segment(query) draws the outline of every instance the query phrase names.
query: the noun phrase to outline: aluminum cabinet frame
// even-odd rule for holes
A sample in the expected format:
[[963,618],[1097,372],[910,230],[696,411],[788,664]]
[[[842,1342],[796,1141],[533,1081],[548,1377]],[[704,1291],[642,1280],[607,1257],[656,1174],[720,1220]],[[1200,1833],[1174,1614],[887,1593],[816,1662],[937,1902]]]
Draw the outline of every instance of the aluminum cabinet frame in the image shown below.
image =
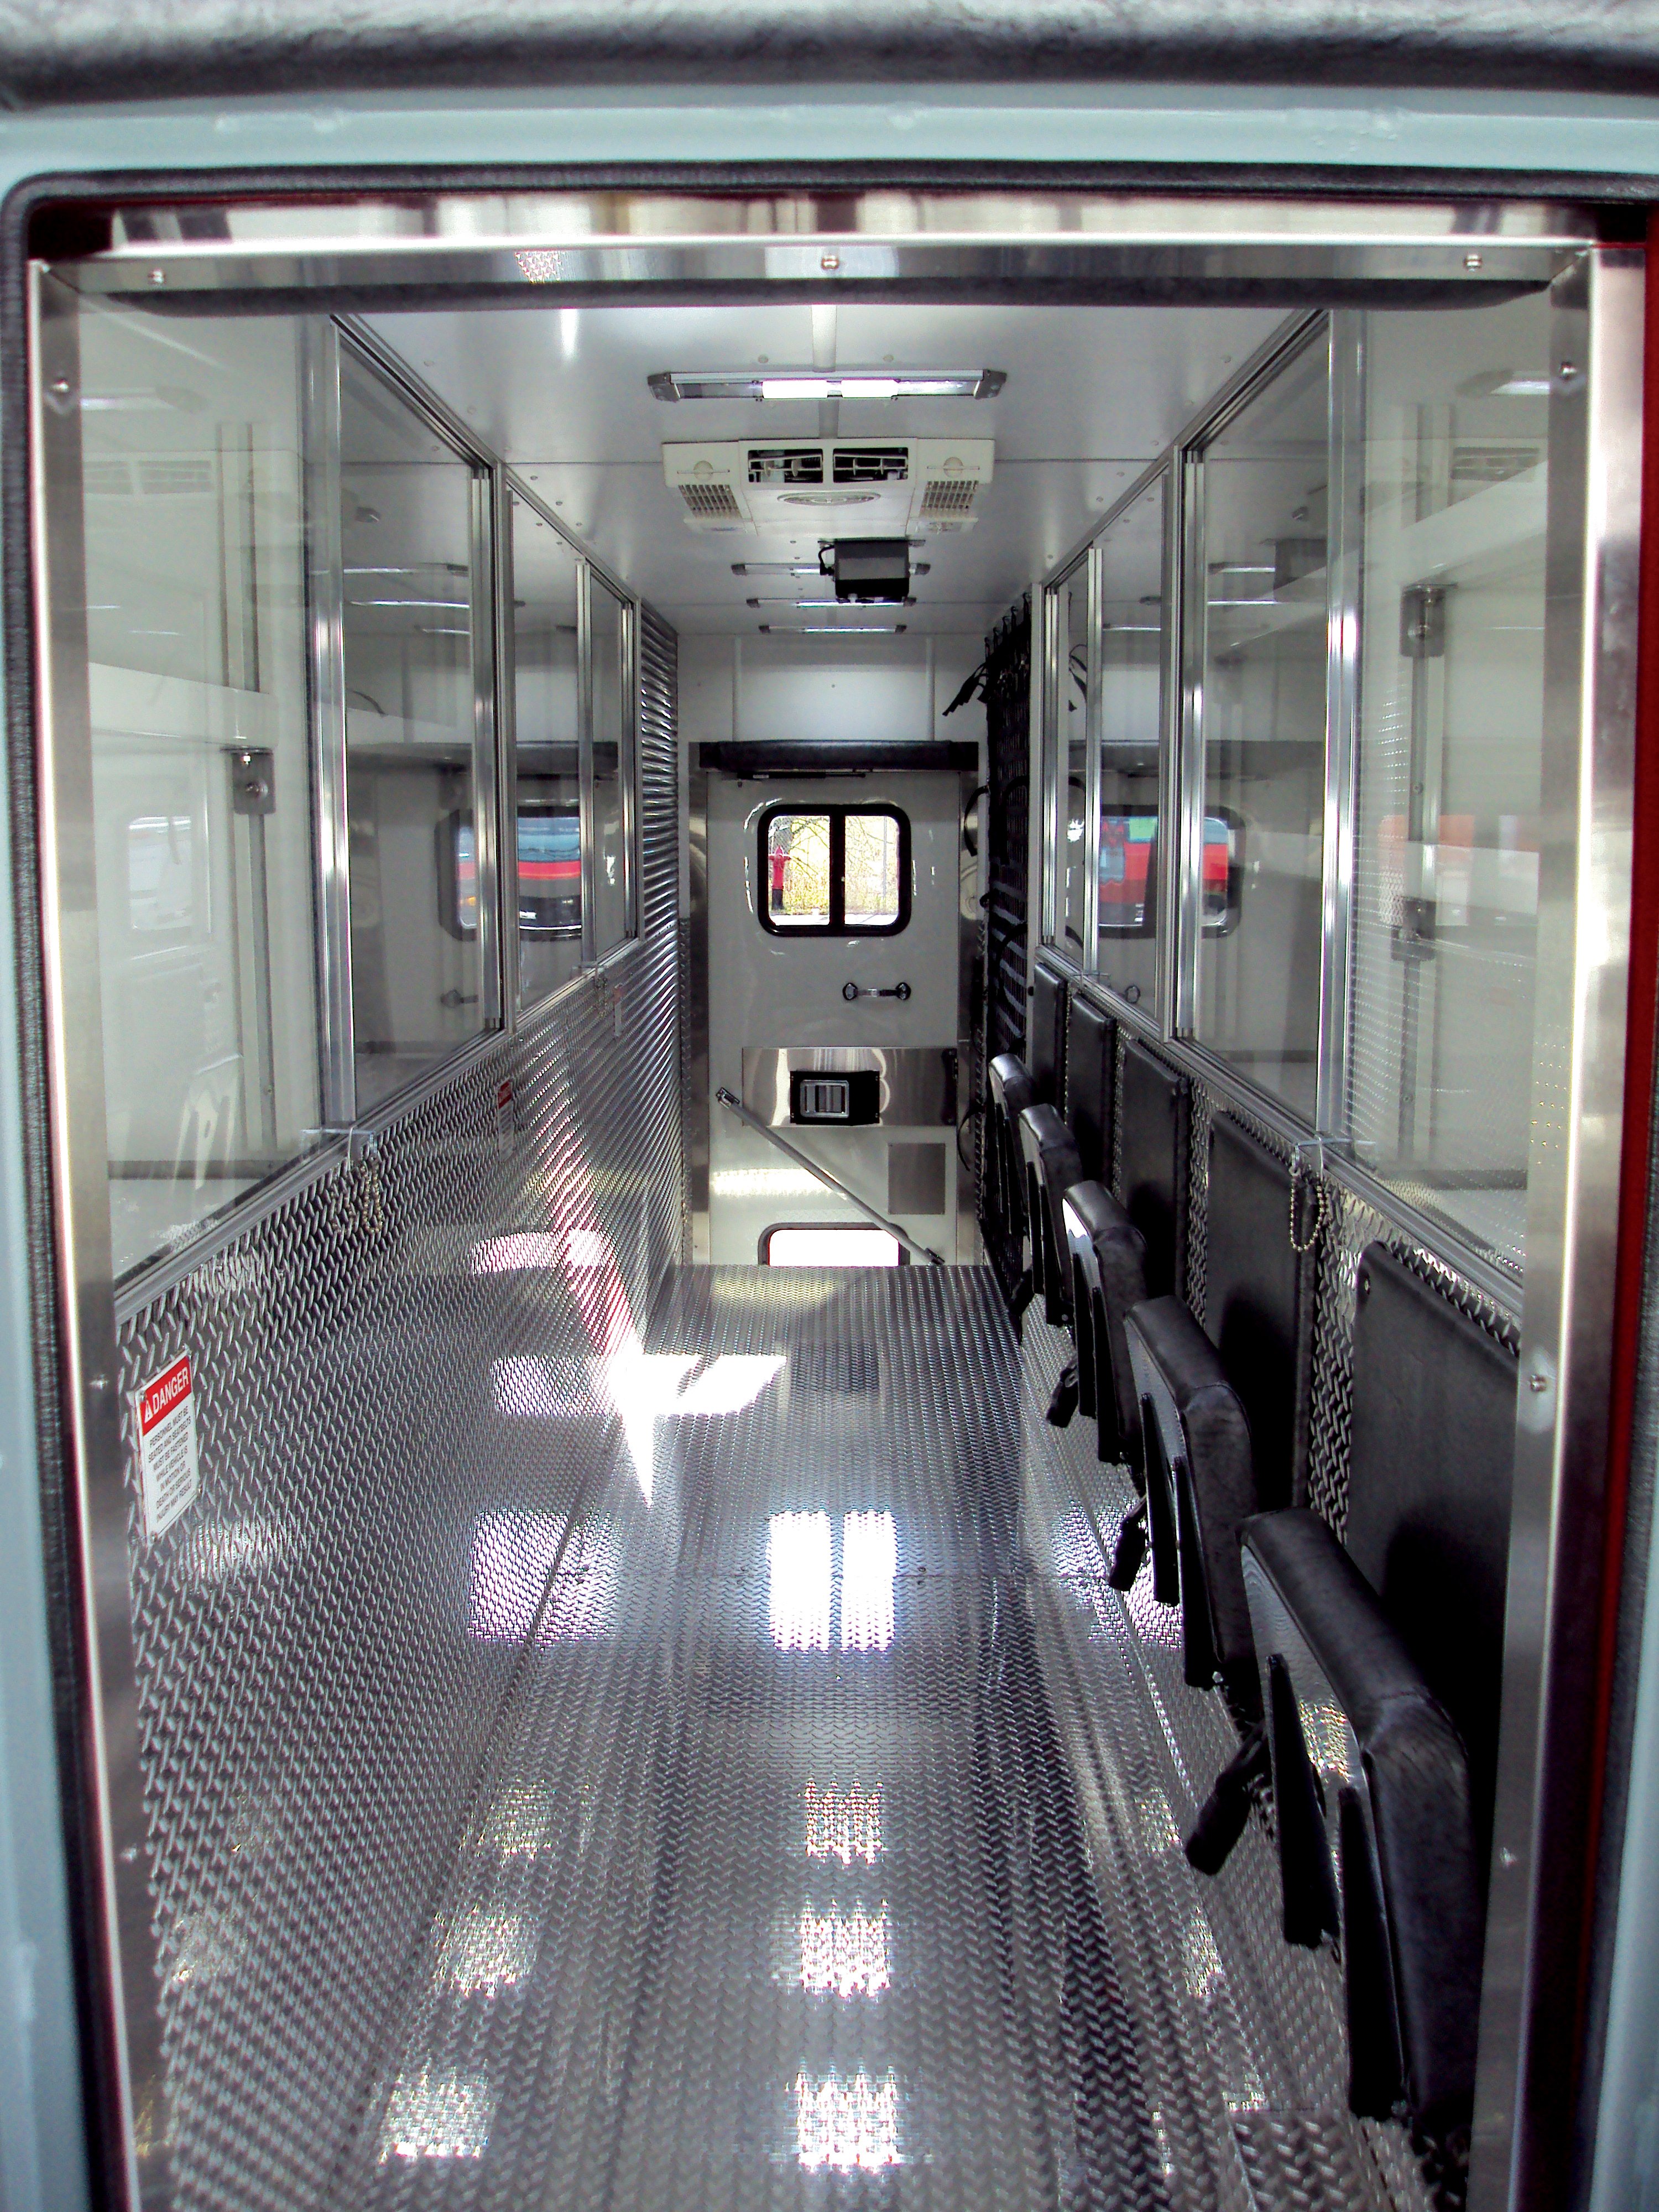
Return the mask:
[[[8,177],[16,177],[50,162],[56,145],[61,147],[70,161],[78,161],[86,155],[93,155],[93,144],[73,122],[67,124],[59,119],[36,127],[26,123],[22,128],[9,128],[9,151],[11,155],[11,164],[7,170]],[[107,117],[98,119],[95,137],[95,161],[109,161],[115,153],[142,158],[149,146],[159,146],[159,139],[145,137],[150,120],[144,108],[134,108],[113,127]],[[472,150],[471,157],[483,162],[492,156],[488,140],[492,138],[486,123],[482,129],[475,117],[471,122],[459,111],[447,111],[444,127],[434,140],[434,159],[441,159],[465,146]],[[163,126],[168,149],[177,149],[182,139],[191,147],[191,157],[205,167],[223,160],[223,139],[216,139],[210,118],[204,118],[198,131],[194,122],[179,122],[179,118],[168,118]],[[14,714],[21,718],[12,725],[27,746],[28,697],[23,685],[27,683],[27,647],[21,643],[15,628],[11,638],[11,659],[9,664]],[[13,883],[22,883],[25,901],[20,916],[24,923],[24,973],[29,973],[33,955],[33,926],[28,915],[28,873],[26,862],[22,870],[13,868]],[[13,391],[13,404],[7,424],[9,459],[11,463],[13,491],[18,487],[18,410]],[[21,1356],[15,1342],[11,1350],[11,1378],[17,1381],[25,1395],[35,1380],[34,1364]],[[92,1338],[76,1334],[78,1316],[71,1310],[64,1317],[66,1334],[64,1343],[70,1354],[88,1350]],[[1522,126],[1510,126],[1510,143],[1518,149],[1522,143],[1535,143],[1535,138]],[[365,159],[362,139],[347,133],[347,159]],[[1652,139],[1652,166],[1659,169],[1659,132]],[[44,81],[37,72],[28,82],[58,82],[68,89],[74,79],[55,81],[47,72]],[[1292,128],[1282,118],[1286,111],[1273,111],[1282,117],[1272,128]],[[18,307],[14,298],[10,304],[14,332]],[[100,1379],[96,1371],[88,1371],[88,1388]],[[213,78],[209,70],[196,84],[210,84]],[[239,61],[239,70],[246,70],[246,50]],[[1398,70],[1398,49],[1391,49],[1395,68]],[[83,76],[76,88],[91,88]],[[544,118],[537,137],[544,143]],[[1540,46],[1540,65],[1547,60]],[[1610,137],[1605,141],[1610,146],[1622,143]],[[1040,728],[1040,722],[1033,716],[1033,728]],[[71,919],[76,912],[71,904],[68,910]],[[593,135],[588,135],[583,143],[591,143]],[[15,588],[13,588],[13,608],[15,608]],[[28,1036],[28,1024],[24,1024],[24,1036]],[[79,1203],[84,1203],[84,1192],[81,1192]],[[100,80],[94,76],[90,82],[94,86]],[[244,76],[239,76],[239,82],[248,82]],[[1451,133],[1448,133],[1447,146],[1451,143]],[[1571,130],[1563,134],[1571,140]],[[13,261],[13,276],[15,276],[15,261]],[[34,1274],[40,1282],[40,1267]],[[170,157],[177,160],[177,153],[170,153]],[[1586,66],[1580,57],[1578,66]],[[1452,159],[1448,152],[1442,159]],[[292,154],[284,156],[292,162]],[[1298,115],[1304,114],[1298,103]],[[1263,132],[1263,144],[1268,142]],[[730,150],[730,138],[725,150]],[[40,1755],[40,1744],[34,1747]],[[62,1987],[62,1966],[59,1980]],[[15,499],[12,512],[15,514]]]

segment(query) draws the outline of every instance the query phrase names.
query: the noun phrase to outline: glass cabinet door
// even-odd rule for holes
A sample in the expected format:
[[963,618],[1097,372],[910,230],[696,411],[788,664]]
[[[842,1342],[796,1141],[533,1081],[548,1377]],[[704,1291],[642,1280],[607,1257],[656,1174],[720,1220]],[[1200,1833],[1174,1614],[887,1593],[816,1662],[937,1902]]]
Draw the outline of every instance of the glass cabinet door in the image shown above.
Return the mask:
[[1542,294],[1477,312],[1376,313],[1367,317],[1362,674],[1356,781],[1349,1095],[1357,1156],[1415,1204],[1517,1271],[1523,1255],[1531,1118],[1544,675],[1546,491],[1550,402],[1550,307]]
[[511,506],[513,572],[511,649],[514,735],[517,904],[517,967],[520,1004],[529,1006],[578,973],[581,963],[583,921],[578,624],[578,557],[568,544],[524,499],[514,496]]
[[635,728],[631,607],[589,568],[587,571],[590,640],[591,849],[592,957],[599,959],[631,937],[634,929],[631,857]]
[[489,586],[483,546],[488,495],[488,473],[457,450],[430,420],[347,344],[340,351],[340,483],[352,1017],[357,1113],[367,1110],[494,1024],[493,934],[481,891],[485,842],[490,840]]
[[1197,851],[1186,917],[1195,969],[1193,1034],[1251,1083],[1311,1123],[1315,1109],[1320,1014],[1328,632],[1328,337],[1321,334],[1268,379],[1205,445],[1199,465],[1201,513],[1188,553],[1189,619],[1196,650],[1191,697],[1200,770],[1185,828]]
[[1090,923],[1088,894],[1090,807],[1089,757],[1091,738],[1091,676],[1089,632],[1089,559],[1086,555],[1054,588],[1050,615],[1055,624],[1056,680],[1054,687],[1054,943],[1081,967],[1087,950]]
[[1158,1007],[1160,940],[1158,907],[1164,849],[1161,805],[1167,630],[1164,588],[1167,476],[1161,476],[1107,526],[1098,543],[1101,623],[1097,655],[1099,753],[1096,967],[1101,981],[1152,1015]]

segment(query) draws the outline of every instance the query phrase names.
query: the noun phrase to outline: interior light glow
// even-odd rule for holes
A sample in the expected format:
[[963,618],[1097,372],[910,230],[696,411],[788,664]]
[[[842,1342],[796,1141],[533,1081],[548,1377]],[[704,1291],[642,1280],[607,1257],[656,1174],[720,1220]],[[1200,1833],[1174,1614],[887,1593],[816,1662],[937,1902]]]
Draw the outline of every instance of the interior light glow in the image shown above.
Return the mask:
[[830,1644],[832,1579],[831,1528],[828,1512],[781,1512],[770,1516],[769,1529],[769,1565],[771,1634],[778,1648],[787,1650],[828,1650]]
[[879,1995],[890,1986],[888,1907],[884,1901],[872,1914],[859,1904],[849,1913],[835,1905],[820,1914],[809,1901],[802,1909],[799,1922],[800,1985],[808,1990],[845,1997]]
[[798,2159],[802,2168],[846,2171],[881,2168],[898,2164],[898,2085],[893,2070],[875,2080],[862,2068],[849,2080],[842,2080],[834,2069],[817,2080],[803,2072],[795,2078]]
[[896,1528],[892,1514],[887,1510],[848,1513],[842,1518],[842,1562],[840,1640],[842,1650],[881,1651],[889,1649],[894,1636],[894,1582],[896,1568]]
[[646,1353],[632,1330],[605,1364],[605,1389],[621,1421],[641,1492],[648,1505],[654,1494],[654,1425],[658,1417],[672,1409],[685,1376],[697,1364],[697,1354]]
[[676,1415],[717,1416],[741,1412],[757,1401],[786,1364],[786,1355],[749,1355],[725,1354],[716,1358],[708,1368],[685,1386],[668,1410]]
[[395,2159],[453,2159],[481,2157],[485,2150],[494,2115],[495,2097],[484,2078],[428,2064],[416,2072],[401,2075],[393,2087],[382,2127],[379,2156],[382,2166]]
[[567,1249],[569,1262],[573,1268],[606,1268],[612,1263],[611,1249],[603,1233],[597,1230],[577,1228],[568,1231]]
[[561,1254],[560,1239],[547,1232],[518,1232],[484,1240],[471,1248],[468,1269],[474,1276],[557,1268]]
[[524,1980],[531,1972],[535,1953],[535,1925],[526,1915],[480,1905],[465,1910],[451,1926],[441,1948],[435,1978],[437,1984],[462,1995],[495,1993]]
[[467,600],[445,599],[441,600],[399,597],[381,599],[350,599],[346,604],[354,608],[398,608],[467,611],[471,604]]
[[573,307],[559,310],[558,323],[561,356],[567,361],[574,360],[577,355],[580,332],[580,311]]
[[988,398],[997,395],[1006,382],[1006,372],[990,368],[916,371],[855,369],[832,371],[803,368],[767,369],[762,373],[752,370],[665,371],[651,374],[647,383],[656,398],[668,404],[687,399],[817,401],[841,399],[889,400],[909,398]]
[[908,626],[905,623],[786,624],[763,623],[757,626],[761,633],[797,635],[827,636],[864,635],[902,635]]
[[480,1839],[482,1850],[510,1857],[532,1857],[551,1846],[555,1833],[556,1796],[552,1782],[540,1778],[512,1782],[504,1789],[490,1809]]
[[873,1865],[883,1850],[883,1812],[881,1787],[823,1788],[809,1782],[803,1793],[805,1850],[808,1858],[835,1859],[846,1868],[857,1861]]
[[821,1192],[825,1188],[817,1178],[804,1170],[744,1169],[715,1170],[710,1176],[711,1189],[715,1195],[728,1197],[760,1197],[802,1195]]

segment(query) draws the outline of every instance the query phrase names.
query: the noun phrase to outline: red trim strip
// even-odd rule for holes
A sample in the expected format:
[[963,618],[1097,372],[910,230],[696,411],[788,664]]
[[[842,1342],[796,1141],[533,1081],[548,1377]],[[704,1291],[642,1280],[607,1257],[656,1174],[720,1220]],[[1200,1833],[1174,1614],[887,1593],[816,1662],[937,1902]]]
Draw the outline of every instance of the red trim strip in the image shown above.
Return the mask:
[[1593,1935],[1623,1576],[1630,1461],[1642,1318],[1652,1111],[1659,1017],[1659,210],[1649,216],[1644,348],[1644,436],[1627,1018],[1601,1607],[1589,1799],[1587,1812],[1581,2020]]

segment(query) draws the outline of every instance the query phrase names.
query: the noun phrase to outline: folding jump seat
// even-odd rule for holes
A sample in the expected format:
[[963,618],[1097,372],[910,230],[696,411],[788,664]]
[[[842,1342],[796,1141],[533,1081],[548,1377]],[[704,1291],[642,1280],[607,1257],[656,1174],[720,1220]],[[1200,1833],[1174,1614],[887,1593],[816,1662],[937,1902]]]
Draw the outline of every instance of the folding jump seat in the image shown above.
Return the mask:
[[1346,1547],[1313,1512],[1292,1507],[1250,1518],[1243,1530],[1243,1572],[1268,1719],[1285,1937],[1308,1946],[1340,1934],[1346,1988],[1352,2109],[1373,2118],[1402,2111],[1426,2138],[1456,2144],[1471,2118],[1498,1725],[1516,1378],[1514,1358],[1382,1246],[1371,1245],[1360,1259],[1353,1364],[1353,1409]]
[[989,1067],[990,1113],[985,1162],[989,1186],[988,1212],[1002,1226],[1011,1242],[1018,1245],[1026,1234],[1025,1179],[1018,1133],[1018,1117],[1037,1100],[1034,1082],[1023,1060],[1012,1054],[994,1057]]
[[[1125,1326],[1129,1312],[1146,1297],[1146,1242],[1124,1210],[1097,1181],[1087,1180],[1073,1186],[1062,1197],[1061,1212],[1069,1259],[1077,1358],[1079,1411],[1096,1421],[1098,1458],[1127,1465],[1139,1488],[1144,1487],[1139,1401],[1128,1356]],[[1114,1562],[1114,1580],[1121,1571]]]
[[1304,1457],[1298,1383],[1309,1252],[1298,1250],[1292,1219],[1293,1176],[1289,1165],[1235,1121],[1221,1116],[1211,1131],[1205,1328],[1176,1297],[1154,1298],[1129,1315],[1125,1337],[1144,1429],[1145,1533],[1126,1520],[1114,1570],[1131,1575],[1147,1541],[1152,1549],[1154,1595],[1182,1606],[1185,1679],[1195,1687],[1220,1683],[1241,1733],[1241,1749],[1218,1779],[1186,1844],[1190,1863],[1205,1873],[1217,1872],[1243,1829],[1253,1791],[1267,1778],[1262,1699],[1238,1551],[1243,1525],[1252,1515],[1302,1495]]
[[1069,1326],[1072,1319],[1072,1287],[1068,1247],[1060,1206],[1066,1191],[1085,1180],[1082,1162],[1071,1131],[1054,1105],[1029,1105],[1018,1116],[1018,1129],[1025,1184],[1025,1212],[1031,1248],[1033,1291],[1043,1299],[1044,1317],[1051,1326]]

